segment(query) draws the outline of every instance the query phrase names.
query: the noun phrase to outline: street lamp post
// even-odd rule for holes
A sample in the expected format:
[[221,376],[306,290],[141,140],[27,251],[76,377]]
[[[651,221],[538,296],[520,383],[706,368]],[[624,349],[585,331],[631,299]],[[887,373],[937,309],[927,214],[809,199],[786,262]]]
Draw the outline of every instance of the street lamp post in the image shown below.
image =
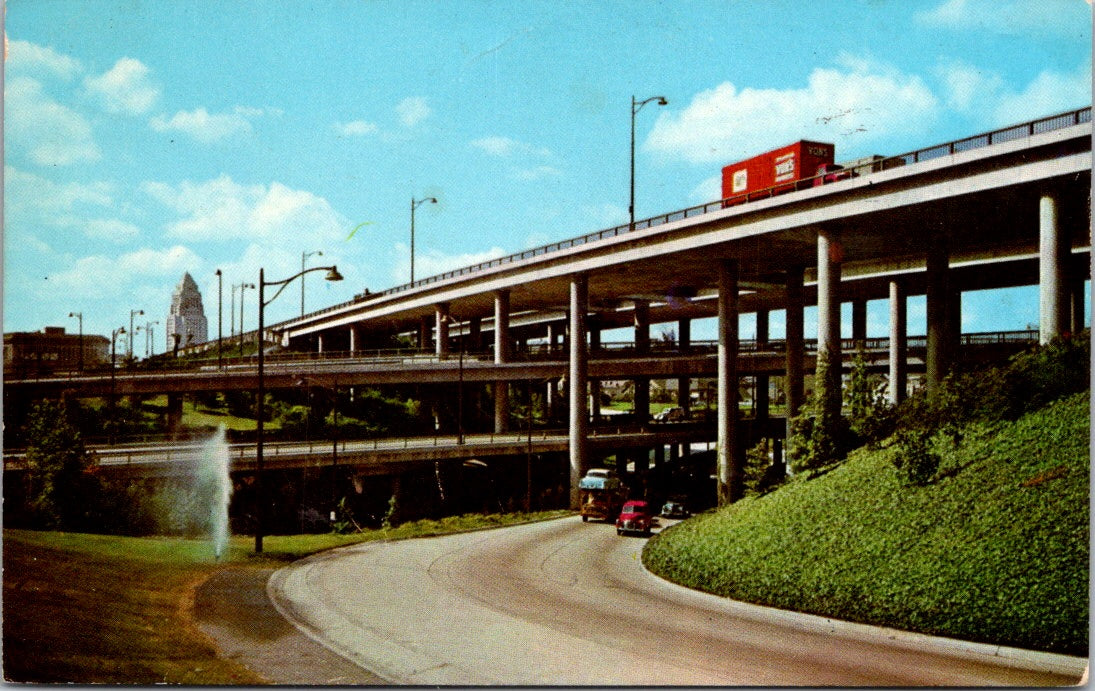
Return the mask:
[[84,367],[84,353],[83,330],[83,317],[82,312],[70,312],[68,316],[71,318],[75,317],[78,318],[79,326],[79,338],[78,369],[82,374]]
[[223,365],[222,340],[222,314],[223,292],[223,275],[221,270],[217,269],[215,273],[218,280],[218,334],[217,345],[218,369],[221,369]]
[[153,326],[159,324],[158,320],[157,321],[147,322],[145,326],[146,336],[146,358],[154,354],[154,343],[153,332],[154,334]]
[[[256,435],[256,461],[255,492],[257,500],[256,510],[255,553],[263,553],[263,523],[265,514],[263,484],[264,438],[264,398],[265,394],[264,377],[264,353],[263,340],[265,307],[279,296],[289,283],[307,273],[320,270],[327,271],[326,280],[333,281],[343,280],[336,266],[313,267],[302,271],[284,280],[266,282],[264,268],[260,268],[258,287],[258,344],[256,416],[257,420]],[[266,286],[280,286],[269,300],[264,299]]]
[[144,314],[143,310],[137,309],[139,310],[130,310],[130,327],[128,335],[128,341],[127,358],[133,358],[133,345],[134,325],[134,316],[139,315],[143,316]]
[[239,349],[239,353],[241,357],[243,356],[244,338],[244,292],[246,288],[255,289],[255,284],[245,282],[238,285],[240,296],[240,312]]
[[635,220],[635,121],[637,113],[648,103],[653,102],[660,106],[665,106],[668,102],[664,96],[656,96],[648,98],[642,101],[638,101],[632,96],[631,112],[630,163],[630,186],[629,209],[629,230],[634,230]]
[[[307,258],[314,255],[323,256],[323,252],[319,250],[311,252],[302,252],[301,265],[301,270],[302,274],[305,270],[305,263]],[[305,316],[305,279],[302,275],[301,280],[301,317]]]
[[116,415],[116,406],[115,402],[116,394],[116,340],[119,335],[123,335],[127,333],[125,327],[122,326],[112,332],[111,343],[111,376],[110,415],[108,436],[110,445],[113,446],[115,439]]
[[429,197],[419,200],[415,200],[412,196],[410,211],[411,209],[410,242],[410,282],[414,284],[415,278],[414,266],[415,262],[415,209],[420,205],[426,202],[437,203],[437,198]]

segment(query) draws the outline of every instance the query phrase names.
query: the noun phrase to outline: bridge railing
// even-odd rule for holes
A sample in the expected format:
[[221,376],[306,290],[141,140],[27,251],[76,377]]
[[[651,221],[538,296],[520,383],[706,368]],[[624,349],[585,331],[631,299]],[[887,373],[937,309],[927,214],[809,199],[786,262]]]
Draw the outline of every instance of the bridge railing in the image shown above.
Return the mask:
[[[420,287],[609,238],[720,210],[741,203],[774,196],[787,191],[789,187],[806,190],[825,180],[823,175],[800,179],[795,184],[787,183],[749,193],[706,203],[639,220],[634,223],[615,226],[467,266],[374,293],[362,293],[351,300],[311,313],[313,317],[376,298],[394,295]],[[1088,106],[976,135],[857,165],[850,170],[860,175],[994,145],[1072,126],[1091,122],[1091,107]],[[274,330],[300,320],[290,319],[268,327]]]

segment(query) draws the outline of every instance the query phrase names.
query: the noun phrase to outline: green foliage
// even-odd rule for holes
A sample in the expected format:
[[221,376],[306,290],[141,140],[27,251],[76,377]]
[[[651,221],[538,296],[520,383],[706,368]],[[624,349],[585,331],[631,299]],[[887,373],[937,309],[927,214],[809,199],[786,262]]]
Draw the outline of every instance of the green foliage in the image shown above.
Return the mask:
[[847,452],[849,439],[847,421],[840,415],[840,392],[834,389],[831,381],[832,373],[827,352],[821,350],[818,354],[814,389],[798,415],[791,420],[791,435],[788,445],[792,471],[799,472],[822,469],[842,460]]
[[769,441],[764,439],[746,452],[743,484],[746,496],[759,496],[771,491],[786,480],[786,474],[783,466],[774,464],[770,456]]
[[41,401],[35,403],[28,417],[26,427],[27,449],[28,512],[34,527],[63,530],[81,530],[90,528],[95,522],[94,503],[98,496],[98,479],[91,471],[92,464],[77,428],[70,422],[65,403],[52,401]]
[[896,420],[893,408],[889,403],[885,394],[886,382],[872,382],[867,366],[867,361],[863,351],[859,350],[853,358],[851,371],[848,384],[844,392],[844,403],[850,431],[858,440],[874,447],[893,433]]
[[929,438],[916,430],[902,429],[895,435],[896,449],[893,458],[893,463],[903,481],[910,485],[926,485],[933,479],[940,465],[941,457],[932,450]]
[[933,443],[940,460],[937,482],[924,486],[907,486],[893,466],[898,444],[879,451],[858,450],[833,471],[808,481],[796,477],[761,500],[750,498],[675,526],[650,540],[643,553],[644,564],[656,573],[679,583],[734,599],[854,621],[967,640],[1082,656],[1088,655],[1089,584],[1089,399],[1081,392],[1014,421],[981,422],[963,427],[961,446]]
[[938,457],[930,451],[931,439],[947,440],[955,447],[963,442],[966,426],[974,422],[1012,421],[1053,401],[1087,389],[1090,373],[1090,352],[1088,331],[1074,338],[1064,337],[1014,356],[1007,365],[961,374],[952,373],[933,391],[921,390],[901,404],[895,413],[897,433],[894,437],[897,447],[894,462],[905,481],[915,485],[929,483],[939,464]]

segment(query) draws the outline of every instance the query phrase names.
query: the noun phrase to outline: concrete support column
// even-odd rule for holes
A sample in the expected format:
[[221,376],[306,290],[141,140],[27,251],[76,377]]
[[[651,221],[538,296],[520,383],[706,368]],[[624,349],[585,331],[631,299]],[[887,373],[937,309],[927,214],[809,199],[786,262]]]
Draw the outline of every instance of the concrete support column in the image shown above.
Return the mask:
[[1081,331],[1085,326],[1085,280],[1083,275],[1073,276],[1070,280],[1071,286],[1071,304],[1070,333],[1075,334]]
[[842,352],[840,335],[841,311],[840,293],[841,265],[843,258],[843,246],[838,232],[821,228],[818,232],[817,261],[817,281],[818,357],[825,353],[828,358],[829,366],[827,386],[829,394],[823,404],[834,419],[839,414],[841,403],[841,384]]
[[948,304],[950,297],[948,289],[949,252],[944,239],[941,235],[936,238],[928,252],[926,259],[926,318],[927,324],[925,366],[926,385],[929,391],[936,391],[950,368],[948,356],[949,331]]
[[418,348],[423,351],[427,350],[430,345],[431,329],[428,317],[424,316],[420,318],[418,340]]
[[857,299],[852,302],[852,336],[857,348],[862,347],[865,343],[867,336],[867,301],[862,299]]
[[447,303],[440,303],[435,308],[435,331],[436,335],[435,350],[437,356],[442,359],[448,356],[450,349],[449,335],[450,315],[450,305]]
[[[502,364],[507,362],[511,359],[512,345],[509,326],[510,308],[510,291],[500,290],[495,293],[494,308],[494,322],[495,328],[494,353],[495,364]],[[505,432],[509,427],[509,387],[506,381],[496,381],[494,387],[494,428],[496,433]]]
[[905,399],[907,387],[907,301],[905,284],[901,281],[897,279],[889,281],[890,328],[889,349],[889,374],[888,401],[895,406]]
[[[325,353],[325,341],[323,333],[316,333],[316,352],[320,354]],[[259,347],[262,347],[261,343]]]
[[351,354],[355,353],[361,349],[361,327],[357,325],[351,325],[349,329],[349,350]]
[[181,428],[183,413],[183,405],[184,399],[182,394],[167,394],[167,404],[166,421],[169,434],[172,439],[176,438]]
[[[678,390],[677,405],[685,411],[686,416],[690,415],[691,409],[691,399],[690,395],[691,383],[691,377],[678,377]],[[680,319],[678,322],[678,349],[680,353],[684,354],[689,352],[691,347],[691,319]]]
[[738,323],[738,262],[732,259],[718,261],[718,379],[717,441],[717,478],[718,505],[722,506],[741,498],[743,485],[742,468],[738,461],[737,414],[739,328]]
[[[645,356],[650,354],[649,302],[645,300],[635,300],[633,317],[635,350],[637,355]],[[633,402],[635,421],[641,424],[647,422],[650,417],[650,377],[639,377],[633,380]]]
[[[769,416],[770,400],[770,376],[766,373],[755,374],[754,415],[757,420],[767,420]],[[756,345],[759,352],[767,349],[769,336],[769,312],[765,310],[759,310],[756,314]]]
[[786,362],[785,395],[787,407],[787,438],[791,438],[790,420],[797,415],[804,401],[804,268],[799,266],[788,270],[786,280],[785,331],[786,345]]
[[1046,194],[1039,199],[1039,276],[1040,308],[1039,341],[1044,344],[1062,334],[1069,327],[1069,311],[1067,273],[1069,254],[1068,235],[1061,230],[1058,217],[1058,201],[1055,196]]
[[467,352],[477,352],[483,350],[482,329],[482,318],[478,316],[473,316],[468,321],[468,328],[465,343],[465,348]]
[[586,340],[586,317],[588,310],[588,275],[579,273],[570,280],[569,341],[569,374],[568,378],[569,410],[570,497],[570,509],[580,509],[579,481],[589,466],[587,447],[589,424],[587,390],[588,368],[588,354]]

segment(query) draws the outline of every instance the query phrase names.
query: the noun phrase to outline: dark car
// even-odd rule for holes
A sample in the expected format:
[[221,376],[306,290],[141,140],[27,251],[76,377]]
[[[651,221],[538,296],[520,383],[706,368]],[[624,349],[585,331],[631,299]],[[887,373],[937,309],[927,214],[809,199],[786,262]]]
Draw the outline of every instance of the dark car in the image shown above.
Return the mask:
[[650,508],[647,502],[640,500],[631,500],[624,503],[616,523],[617,535],[628,533],[637,533],[650,536],[652,530],[653,518]]
[[661,516],[669,518],[687,518],[691,516],[691,514],[682,502],[674,500],[668,500],[663,506],[661,510]]

